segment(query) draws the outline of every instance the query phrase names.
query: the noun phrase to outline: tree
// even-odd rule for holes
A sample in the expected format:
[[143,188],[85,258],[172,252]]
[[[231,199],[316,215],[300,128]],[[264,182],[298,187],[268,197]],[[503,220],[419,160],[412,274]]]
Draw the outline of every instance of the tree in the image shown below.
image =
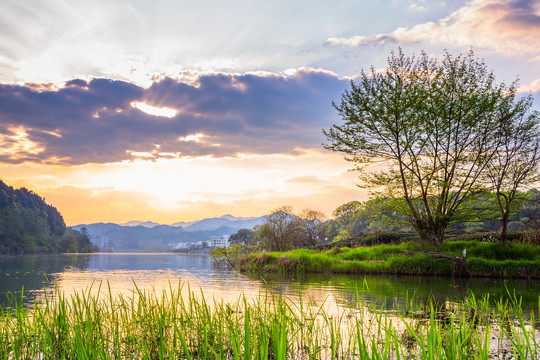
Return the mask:
[[320,239],[323,237],[324,229],[323,223],[326,217],[322,212],[316,210],[308,209],[304,209],[299,216],[301,221],[303,225],[303,234],[298,240],[296,245],[299,247],[308,247],[315,246]]
[[252,230],[246,229],[240,229],[235,233],[231,235],[230,236],[228,240],[230,245],[250,245],[252,241],[254,234]]
[[97,251],[97,246],[93,245],[91,241],[90,236],[86,227],[82,227],[78,233],[76,235],[78,246],[78,252],[84,252],[84,253]]
[[301,236],[302,230],[302,224],[297,216],[292,214],[293,211],[291,206],[282,206],[268,215],[264,223],[257,227],[255,231],[255,241],[259,243],[263,249],[271,251],[287,251],[297,247],[297,239]]
[[520,218],[528,218],[527,224],[530,229],[536,230],[540,230],[540,191],[534,188],[529,190],[524,194],[525,200],[519,209],[518,214]]
[[363,204],[359,201],[351,201],[340,206],[334,210],[333,215],[336,219],[339,226],[338,234],[335,235],[340,237],[338,240],[341,239],[356,235],[360,232],[359,227],[364,224],[360,218],[359,212]]
[[445,231],[451,225],[466,220],[469,216],[466,204],[481,190],[480,177],[498,149],[500,142],[499,130],[501,124],[513,120],[520,105],[515,101],[516,83],[509,85],[496,82],[493,73],[488,71],[484,62],[475,58],[472,51],[465,55],[453,56],[447,52],[441,61],[429,57],[424,53],[419,57],[406,57],[400,49],[398,54],[391,53],[386,70],[379,73],[372,68],[370,75],[362,72],[358,82],[351,81],[351,89],[344,91],[340,104],[332,103],[344,122],[323,131],[329,142],[324,146],[328,149],[345,153],[347,160],[355,164],[354,169],[359,171],[363,186],[389,197],[404,198],[399,210],[405,214],[410,225],[423,239],[436,245],[442,243]]
[[357,218],[357,211],[362,207],[362,203],[359,201],[351,201],[342,205],[341,205],[334,210],[333,215],[335,218],[339,218],[343,219],[345,223],[349,224]]
[[322,238],[324,231],[323,221],[326,217],[321,212],[305,208],[299,216],[294,214],[291,206],[283,206],[273,211],[266,219],[264,223],[255,228],[253,242],[260,244],[262,249],[272,251],[286,251],[297,248],[314,246]]
[[31,191],[25,188],[15,189],[7,185],[0,179],[0,253],[10,254],[39,253],[44,253],[55,252],[59,250],[59,244],[63,235],[66,231],[66,227],[63,219],[60,213],[53,207],[47,204],[43,198]]
[[496,198],[501,222],[501,240],[508,249],[507,235],[508,223],[512,214],[526,198],[521,195],[520,190],[530,184],[540,180],[539,168],[540,156],[540,131],[539,124],[540,116],[538,112],[528,113],[532,103],[532,97],[530,96],[517,102],[514,116],[504,123],[501,127],[500,134],[501,144],[491,162],[488,164],[486,174]]
[[77,238],[74,232],[70,231],[66,231],[63,235],[60,241],[59,250],[62,252],[70,253],[77,252],[78,250],[78,245]]

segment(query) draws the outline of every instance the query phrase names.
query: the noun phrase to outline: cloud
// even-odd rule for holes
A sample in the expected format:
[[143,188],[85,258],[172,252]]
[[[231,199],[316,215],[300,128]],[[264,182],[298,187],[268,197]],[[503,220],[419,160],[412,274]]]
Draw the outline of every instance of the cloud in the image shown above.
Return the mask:
[[444,43],[455,46],[472,46],[491,49],[508,54],[518,54],[535,53],[540,51],[540,2],[536,0],[474,0],[447,17],[434,22],[429,22],[409,27],[401,27],[389,33],[372,35],[363,35],[344,38],[335,37],[327,39],[326,44],[332,46],[348,46],[359,47],[369,45],[377,45],[391,43],[414,43],[419,42],[437,44]]
[[341,154],[329,153],[322,150],[305,151],[298,155],[246,155],[237,157],[215,158],[206,157],[174,159],[161,159],[152,162],[141,160],[108,164],[88,164],[81,166],[64,166],[38,165],[30,163],[16,165],[0,164],[0,173],[4,182],[15,187],[25,187],[38,193],[63,214],[66,222],[71,225],[103,221],[124,222],[135,219],[151,220],[166,223],[191,220],[231,213],[241,216],[262,215],[282,205],[291,204],[299,211],[306,206],[330,214],[339,205],[352,199],[365,199],[368,193],[355,187],[358,182],[357,174],[346,170],[349,166],[342,158]]
[[[142,217],[147,218],[143,215],[149,214],[160,213],[151,205],[155,198],[142,191],[125,191],[119,190],[109,187],[82,187],[66,185],[58,187],[43,189],[39,194],[45,196],[48,202],[59,209],[64,216],[64,219],[68,225],[73,225],[85,222],[98,222],[107,219],[112,219],[120,221]],[[118,219],[121,215],[122,219]]]
[[529,92],[533,93],[538,92],[540,91],[540,79],[537,79],[533,81],[528,85],[523,85],[519,88],[519,92]]
[[[74,79],[57,88],[41,84],[14,85],[0,83],[0,140],[11,150],[0,152],[0,162],[11,163],[75,164],[116,162],[140,157],[153,159],[177,157],[211,156],[216,157],[233,156],[240,153],[270,154],[275,153],[296,153],[303,148],[319,148],[323,139],[321,129],[335,122],[337,114],[331,105],[348,85],[348,80],[340,79],[333,73],[310,69],[298,69],[284,73],[210,74],[194,76],[187,82],[165,77],[146,88],[127,82],[100,78],[89,81]],[[167,117],[147,109],[168,109]],[[146,104],[142,108],[132,104]]]

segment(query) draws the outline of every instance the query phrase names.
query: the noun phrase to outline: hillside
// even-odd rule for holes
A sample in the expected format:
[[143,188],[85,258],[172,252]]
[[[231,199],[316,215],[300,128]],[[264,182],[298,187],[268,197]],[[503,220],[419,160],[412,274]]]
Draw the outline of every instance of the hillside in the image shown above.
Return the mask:
[[67,229],[62,216],[53,206],[47,204],[44,199],[35,193],[25,188],[15,189],[7,185],[0,179],[0,254],[50,253],[57,252],[88,252],[94,249],[85,234]]

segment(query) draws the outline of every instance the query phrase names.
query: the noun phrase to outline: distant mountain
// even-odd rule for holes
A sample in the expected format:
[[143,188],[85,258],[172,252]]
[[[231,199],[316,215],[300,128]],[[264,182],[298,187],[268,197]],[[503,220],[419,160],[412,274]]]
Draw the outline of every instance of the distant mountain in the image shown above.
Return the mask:
[[[221,226],[225,226],[230,225],[230,222],[242,221],[246,221],[246,227],[250,228],[253,226],[249,226],[251,221],[260,218],[252,217],[236,217],[232,215],[227,214],[219,217],[213,218],[208,218],[196,221],[186,222],[182,221],[171,224],[171,226],[181,226],[187,231],[198,231],[203,229],[206,230],[214,230]],[[243,225],[239,223],[231,227],[237,228],[237,225]],[[191,227],[196,224],[199,224],[193,227]]]
[[118,225],[127,226],[142,226],[148,228],[152,228],[161,224],[155,222],[149,221],[140,221],[134,220],[124,223]]
[[228,214],[224,215],[223,215],[219,218],[222,218],[227,219],[232,221],[245,220],[251,220],[256,218],[254,217],[236,217],[232,215]]
[[185,227],[191,225],[197,221],[187,222],[179,221],[181,222],[178,222],[171,224],[171,226],[176,227]]
[[92,224],[83,224],[72,227],[78,230],[86,228],[93,243],[106,250],[111,249],[116,252],[144,252],[167,251],[169,248],[168,244],[186,241],[182,227],[174,227],[166,225],[158,225],[153,227],[137,226],[128,226],[111,223],[94,223]]
[[232,228],[238,230],[244,228],[250,229],[257,225],[262,224],[264,221],[265,217],[249,218],[237,218],[230,215],[226,215],[219,217],[213,218],[209,218],[198,221],[188,226],[184,227],[184,230],[188,232],[205,231],[214,230],[221,227],[227,227]]
[[[141,251],[145,252],[158,251],[167,251],[178,243],[195,243],[201,241],[207,241],[213,236],[230,235],[242,228],[250,229],[264,221],[265,217],[249,218],[239,218],[228,214],[220,217],[204,219],[190,223],[180,222],[169,225],[160,225],[152,222],[132,221],[121,224],[105,223],[83,224],[72,227],[79,230],[85,227],[94,243],[99,246],[104,246],[103,244],[117,252],[132,252]],[[185,227],[177,224],[187,224]]]

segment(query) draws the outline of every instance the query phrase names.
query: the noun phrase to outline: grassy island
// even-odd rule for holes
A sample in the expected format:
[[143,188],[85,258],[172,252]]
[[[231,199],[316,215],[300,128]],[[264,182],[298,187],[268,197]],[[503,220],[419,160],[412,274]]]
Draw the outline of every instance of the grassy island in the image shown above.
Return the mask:
[[[423,275],[437,275],[448,276],[452,275],[453,259],[461,256],[466,249],[466,263],[468,275],[482,277],[505,277],[540,278],[540,246],[524,243],[527,233],[514,233],[510,235],[515,241],[510,241],[508,249],[498,241],[497,234],[488,234],[464,235],[448,239],[436,250],[420,242],[411,239],[411,234],[407,233],[403,237],[387,234],[366,236],[351,240],[343,244],[337,244],[316,249],[299,249],[283,252],[261,252],[247,253],[240,256],[227,255],[227,259],[235,259],[233,266],[243,272],[295,272],[324,273],[377,274]],[[229,252],[236,251],[232,248]]]

